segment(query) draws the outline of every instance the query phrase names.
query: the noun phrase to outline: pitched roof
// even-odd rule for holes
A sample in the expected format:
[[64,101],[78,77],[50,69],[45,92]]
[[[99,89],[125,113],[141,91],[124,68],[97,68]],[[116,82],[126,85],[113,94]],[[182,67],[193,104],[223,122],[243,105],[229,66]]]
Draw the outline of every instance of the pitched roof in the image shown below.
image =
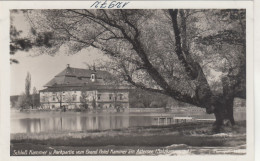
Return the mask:
[[71,76],[82,77],[86,77],[90,78],[93,73],[97,75],[97,78],[102,78],[106,76],[107,76],[111,75],[106,71],[98,70],[85,69],[79,68],[73,68],[68,66],[68,67],[54,77],[67,76]]
[[[93,70],[77,68],[73,68],[68,66],[68,67],[58,74],[51,80],[46,84],[43,86],[48,87],[50,87],[56,85],[63,85],[78,86],[82,86],[83,84],[96,85],[104,85],[104,80],[105,78],[111,76],[109,75],[111,74],[106,71],[97,70]],[[96,75],[96,79],[94,83],[90,80],[91,76],[91,74],[95,74]]]

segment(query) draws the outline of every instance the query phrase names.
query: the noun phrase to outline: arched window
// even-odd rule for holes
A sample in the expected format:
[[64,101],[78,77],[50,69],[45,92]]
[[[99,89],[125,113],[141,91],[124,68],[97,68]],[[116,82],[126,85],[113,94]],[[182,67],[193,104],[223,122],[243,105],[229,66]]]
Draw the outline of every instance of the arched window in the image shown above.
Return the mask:
[[94,82],[95,80],[95,74],[91,74],[91,81]]
[[101,98],[101,94],[96,95],[98,96],[98,100],[102,99]]

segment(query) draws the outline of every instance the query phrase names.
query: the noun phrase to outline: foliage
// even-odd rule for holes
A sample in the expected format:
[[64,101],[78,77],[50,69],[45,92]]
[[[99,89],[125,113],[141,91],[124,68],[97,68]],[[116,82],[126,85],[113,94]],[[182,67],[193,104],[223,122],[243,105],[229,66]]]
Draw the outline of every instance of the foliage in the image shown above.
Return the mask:
[[147,91],[139,89],[132,89],[130,92],[129,96],[130,100],[129,99],[130,107],[133,108],[159,108],[166,107],[167,102],[169,97],[164,95]]
[[32,98],[32,108],[39,107],[40,105],[40,98],[38,97],[40,97],[36,88],[37,87],[33,87],[33,92],[31,96]]
[[[25,81],[25,92],[18,96],[18,100],[14,101],[15,103],[14,107],[18,108],[19,109],[25,109],[39,107],[40,105],[40,98],[38,93],[35,87],[33,88],[33,92],[34,93],[30,94],[31,84],[31,76],[29,72],[28,71]],[[12,100],[11,101],[13,104]]]
[[29,72],[27,72],[27,75],[25,81],[25,92],[26,96],[29,96],[30,95],[31,83],[31,76]]
[[96,109],[97,106],[96,99],[93,95],[91,103],[93,109]]
[[65,102],[69,105],[72,105],[74,103],[73,96],[71,93],[72,92],[66,92],[65,96],[64,94],[63,102]]
[[60,108],[62,108],[62,104],[64,100],[62,99],[64,99],[63,94],[63,93],[61,90],[60,92],[56,92],[55,91],[54,96],[57,100],[60,105]]
[[80,102],[81,103],[80,106],[83,107],[85,108],[83,109],[88,109],[88,98],[87,100],[88,96],[88,95],[86,91],[81,91]]
[[18,100],[15,104],[15,108],[20,109],[24,109],[28,108],[28,105],[26,101],[26,96],[24,92],[23,94],[21,94],[18,98]]
[[33,25],[34,29],[32,36],[36,41],[40,34],[48,35],[46,41],[39,41],[44,43],[48,42],[52,45],[39,45],[39,51],[53,55],[63,46],[68,46],[69,53],[73,54],[85,48],[95,48],[100,50],[111,58],[106,65],[114,75],[123,80],[136,87],[147,91],[160,93],[168,96],[178,101],[187,103],[204,108],[210,113],[215,113],[217,124],[221,125],[224,119],[229,119],[234,125],[233,110],[233,101],[235,97],[240,97],[245,98],[245,34],[245,10],[242,9],[238,10],[179,10],[175,9],[163,10],[69,10],[31,10],[27,13]]
[[25,93],[21,96],[19,101],[18,101],[22,108],[28,108],[32,106],[32,98],[30,94],[31,84],[31,76],[29,72],[28,71],[25,81]]
[[[23,31],[19,30],[17,30],[16,26],[13,22],[13,20],[14,16],[18,14],[22,14],[22,13],[27,17],[29,22],[31,23],[30,19],[28,16],[28,12],[29,14],[30,10],[10,10],[10,14],[11,16],[10,21],[11,19],[10,30],[10,54],[11,56],[15,54],[19,51],[23,51],[27,52],[33,48],[34,47],[43,47],[43,46],[48,48],[53,46],[52,45],[51,41],[53,38],[53,36],[51,32],[47,32],[39,33],[31,26],[30,32],[33,36],[35,38],[31,38],[33,37],[26,35],[22,35]],[[15,59],[11,58],[10,59],[10,64],[15,63],[19,63],[19,61]]]
[[[17,30],[11,23],[10,30],[10,55],[14,55],[16,52],[20,50],[21,51],[27,51],[32,48],[32,45],[30,40],[26,38],[21,38],[20,35],[22,32],[23,31],[17,31]],[[18,63],[18,60],[14,59],[10,59],[10,64],[14,63]]]

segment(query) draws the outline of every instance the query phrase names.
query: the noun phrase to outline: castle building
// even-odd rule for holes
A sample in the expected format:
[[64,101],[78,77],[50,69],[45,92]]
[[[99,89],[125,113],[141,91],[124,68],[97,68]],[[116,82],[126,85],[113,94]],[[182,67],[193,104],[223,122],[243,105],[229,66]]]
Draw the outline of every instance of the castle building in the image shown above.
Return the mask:
[[64,107],[68,109],[72,109],[81,108],[91,109],[96,108],[96,109],[121,108],[129,108],[129,87],[125,85],[111,84],[111,74],[105,71],[93,69],[89,69],[73,68],[68,64],[66,68],[52,79],[46,84],[44,89],[40,91],[40,101],[42,109],[59,109]]

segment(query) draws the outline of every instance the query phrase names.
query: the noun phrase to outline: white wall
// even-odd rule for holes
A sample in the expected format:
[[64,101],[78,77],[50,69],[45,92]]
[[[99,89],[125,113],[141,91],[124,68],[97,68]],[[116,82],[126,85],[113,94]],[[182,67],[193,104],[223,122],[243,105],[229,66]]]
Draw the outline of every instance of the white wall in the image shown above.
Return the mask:
[[[54,105],[56,109],[60,107],[59,98],[61,94],[63,97],[62,101],[62,105],[68,105],[70,109],[71,108],[77,108],[74,106],[79,106],[80,104],[81,91],[66,91],[62,92],[40,92],[40,101],[44,108],[49,108],[51,109]],[[97,108],[100,103],[104,107],[110,108],[114,108],[115,99],[115,95],[117,95],[117,100],[116,102],[121,104],[124,108],[129,108],[129,92],[125,91],[120,91],[115,93],[106,91],[107,92],[101,91],[102,92],[94,91],[86,91],[87,93],[87,98],[89,106],[90,108],[92,105],[93,98],[96,99],[97,106]],[[72,100],[73,95],[75,95],[76,99]],[[111,101],[109,97],[111,94],[112,96]],[[120,99],[120,94],[122,94],[122,99]],[[97,98],[100,93],[100,99]],[[70,98],[69,102],[68,98]],[[53,99],[54,96],[54,101]]]

